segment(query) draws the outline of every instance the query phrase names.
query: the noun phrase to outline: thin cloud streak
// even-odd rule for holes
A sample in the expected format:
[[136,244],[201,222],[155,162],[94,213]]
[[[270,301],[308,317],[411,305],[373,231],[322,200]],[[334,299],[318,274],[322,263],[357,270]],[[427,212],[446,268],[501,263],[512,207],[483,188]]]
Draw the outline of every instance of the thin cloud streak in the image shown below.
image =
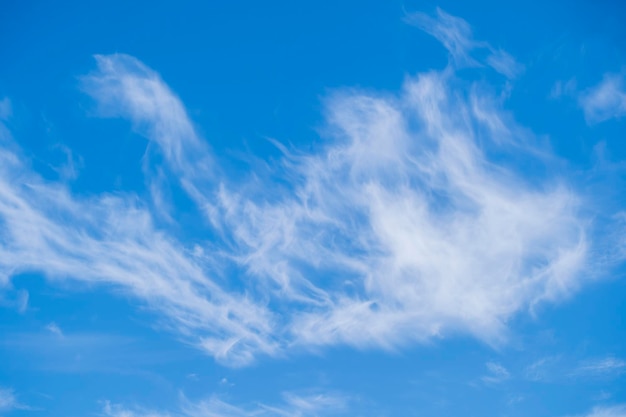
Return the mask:
[[605,358],[593,360],[589,360],[582,363],[571,373],[571,376],[582,377],[605,377],[618,376],[626,372],[626,361],[610,356]]
[[97,114],[103,117],[124,117],[132,121],[134,130],[154,142],[160,151],[162,159],[167,162],[167,166],[154,169],[148,162],[143,167],[150,182],[149,188],[157,211],[167,219],[171,220],[162,187],[165,178],[164,167],[177,178],[180,184],[204,211],[210,214],[213,210],[206,195],[207,189],[216,186],[216,165],[207,143],[200,139],[181,101],[162,80],[158,74],[135,58],[124,54],[95,55],[98,70],[82,78],[82,87],[85,92],[97,99]]
[[5,412],[9,411],[13,409],[17,408],[18,404],[14,394],[13,390],[11,389],[0,387],[0,411]]
[[501,383],[509,379],[511,375],[505,367],[500,364],[493,362],[486,363],[486,367],[489,372],[489,374],[482,377],[481,380],[486,383],[491,384],[496,384]]
[[20,402],[17,397],[14,390],[12,388],[4,387],[0,386],[0,413],[7,413],[14,410],[34,410],[33,408]]
[[626,417],[626,405],[620,404],[622,405],[608,406],[601,406],[595,407],[588,413],[581,417]]
[[[517,78],[524,71],[524,67],[520,64],[506,51],[492,47],[488,42],[475,40],[473,36],[472,29],[468,22],[461,18],[449,14],[437,7],[434,16],[421,12],[410,13],[405,17],[406,22],[417,27],[436,38],[450,52],[450,65],[456,68],[489,66],[509,79]],[[487,57],[481,60],[475,56],[477,51],[487,51]]]
[[315,417],[337,415],[345,411],[348,398],[342,395],[331,393],[320,393],[309,395],[301,395],[288,392],[283,394],[283,404],[273,405],[258,404],[251,407],[242,407],[226,402],[215,396],[194,403],[183,397],[180,409],[172,413],[149,410],[142,408],[129,408],[122,405],[106,402],[104,406],[104,414],[108,417],[167,417],[171,416],[186,417]]

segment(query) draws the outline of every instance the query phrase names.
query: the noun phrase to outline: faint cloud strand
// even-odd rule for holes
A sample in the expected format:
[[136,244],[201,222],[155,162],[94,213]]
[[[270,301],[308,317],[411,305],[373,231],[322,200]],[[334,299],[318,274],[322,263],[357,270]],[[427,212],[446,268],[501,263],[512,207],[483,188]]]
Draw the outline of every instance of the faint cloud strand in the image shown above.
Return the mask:
[[109,417],[167,417],[171,416],[188,417],[313,417],[330,416],[340,414],[346,409],[347,397],[341,395],[328,393],[321,393],[310,395],[299,395],[292,393],[283,393],[284,400],[282,404],[276,405],[259,404],[253,407],[246,408],[230,404],[214,396],[208,399],[196,402],[192,402],[184,398],[180,410],[173,414],[153,411],[140,408],[131,409],[123,406],[106,402],[104,408],[105,415]]
[[18,404],[14,394],[13,390],[8,388],[0,387],[0,411],[4,412],[9,411],[17,407]]
[[47,330],[52,333],[59,337],[63,337],[63,333],[59,326],[56,323],[52,322],[46,326],[46,330]]
[[560,361],[559,357],[552,356],[540,359],[534,362],[525,368],[524,375],[526,379],[537,382],[539,381],[546,382],[554,379],[555,376],[561,374],[557,368]]
[[8,97],[4,97],[0,102],[0,120],[4,120],[5,121],[9,119],[12,115],[12,107],[10,99]]
[[[436,38],[450,52],[451,62],[456,68],[471,67],[480,67],[485,64],[491,67],[496,71],[510,79],[514,79],[522,73],[524,69],[512,56],[502,49],[493,48],[488,42],[474,40],[471,27],[464,19],[451,15],[437,7],[435,17],[422,12],[409,13],[404,20]],[[482,62],[473,56],[473,52],[488,51],[487,57]]]
[[571,373],[572,376],[587,377],[602,377],[617,376],[626,372],[626,361],[613,357],[607,357],[607,358],[585,361]]
[[621,405],[609,406],[601,406],[595,407],[588,413],[578,417],[626,417],[626,405],[620,404]]
[[578,103],[583,109],[586,121],[590,124],[599,123],[614,118],[618,119],[626,115],[626,92],[624,84],[624,74],[606,73],[599,84],[586,90],[579,95]]
[[0,387],[0,413],[13,411],[14,410],[34,410],[32,408],[19,402],[15,393],[13,389],[5,387]]
[[486,365],[489,374],[482,377],[482,381],[486,383],[495,384],[500,383],[510,378],[510,374],[508,370],[500,364],[492,362],[488,362]]

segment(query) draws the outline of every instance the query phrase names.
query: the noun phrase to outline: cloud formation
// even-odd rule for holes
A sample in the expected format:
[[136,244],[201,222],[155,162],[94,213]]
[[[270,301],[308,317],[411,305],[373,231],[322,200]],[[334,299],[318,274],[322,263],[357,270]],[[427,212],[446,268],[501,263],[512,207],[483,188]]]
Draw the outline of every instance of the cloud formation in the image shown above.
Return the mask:
[[[412,13],[407,15],[405,20],[436,38],[450,53],[451,64],[456,68],[489,66],[499,73],[510,79],[514,79],[522,73],[524,69],[513,57],[504,50],[495,48],[485,41],[479,41],[474,39],[471,27],[464,19],[450,15],[438,7],[434,16],[421,12]],[[486,56],[479,59],[478,55],[484,55],[486,51]]]
[[0,388],[0,411],[8,411],[14,408],[16,404],[16,400],[12,390],[4,388]]
[[626,115],[626,93],[623,74],[607,73],[599,84],[588,89],[580,94],[578,101],[584,112],[585,118],[589,124],[599,123],[614,118],[620,118]]
[[[351,90],[338,91],[326,100],[327,126],[320,151],[306,153],[277,144],[284,156],[267,178],[281,178],[279,183],[252,174],[247,182],[233,181],[221,172],[218,158],[198,135],[182,103],[156,72],[128,54],[96,55],[97,69],[83,78],[83,89],[95,100],[100,116],[129,119],[134,130],[147,138],[156,155],[144,167],[153,201],[144,203],[132,194],[74,195],[63,185],[45,181],[26,165],[9,136],[3,138],[0,160],[0,282],[7,284],[10,278],[24,271],[39,271],[54,281],[65,280],[124,290],[168,319],[174,331],[223,362],[235,365],[247,364],[259,355],[276,355],[295,347],[307,349],[334,344],[391,349],[455,333],[468,334],[493,345],[505,341],[508,319],[544,301],[556,301],[578,289],[590,264],[589,220],[584,216],[585,200],[560,176],[525,176],[524,163],[546,164],[550,157],[500,107],[498,99],[481,85],[461,82],[455,75],[456,66],[477,63],[469,52],[485,47],[491,54],[485,62],[506,75],[517,65],[508,55],[473,39],[467,22],[438,10],[436,19],[419,13],[408,19],[436,37],[449,49],[455,64],[443,70],[426,72],[407,79],[400,92],[385,95]],[[208,245],[185,245],[153,220],[162,215],[173,221],[176,208],[163,189],[162,176],[182,187],[208,221],[205,225]],[[236,277],[222,277],[225,262],[236,270]]]
[[572,376],[585,377],[607,377],[618,376],[626,372],[626,362],[621,359],[610,356],[605,358],[593,360],[587,360],[582,363],[572,372]]
[[341,395],[326,393],[320,393],[309,395],[297,395],[293,393],[283,393],[283,403],[279,405],[272,405],[258,404],[254,407],[246,408],[233,405],[215,397],[196,402],[192,402],[184,398],[180,409],[173,413],[148,410],[140,408],[128,408],[118,404],[105,403],[104,414],[108,417],[171,417],[175,416],[182,417],[314,417],[338,415],[346,408],[347,398]]
[[493,362],[486,363],[486,367],[489,372],[489,374],[482,377],[482,381],[486,383],[495,384],[500,383],[510,378],[510,373],[505,367],[500,364]]
[[20,403],[17,398],[13,389],[5,387],[0,387],[0,413],[9,412],[13,410],[29,410],[30,407]]
[[[181,184],[207,213],[229,243],[234,241],[233,258],[289,311],[293,320],[285,324],[291,343],[306,345],[342,343],[391,347],[410,340],[423,340],[450,330],[462,330],[494,343],[503,335],[506,320],[516,312],[544,298],[553,299],[576,287],[578,273],[585,264],[587,251],[585,224],[578,214],[578,196],[554,179],[540,184],[526,183],[518,173],[490,162],[484,149],[509,141],[500,151],[507,152],[507,145],[519,152],[525,144],[515,140],[516,126],[508,126],[504,116],[491,106],[492,100],[475,90],[463,98],[449,84],[453,81],[447,72],[429,72],[408,80],[401,93],[394,97],[378,97],[355,92],[337,93],[326,103],[331,139],[325,150],[312,156],[286,150],[284,164],[276,168],[292,185],[286,192],[272,184],[232,184],[224,177],[218,187],[201,175],[207,172],[203,164],[196,168],[193,161],[215,160],[206,147],[201,147],[177,99],[154,73],[129,56],[98,57],[99,71],[89,76],[90,94],[106,107],[111,105],[111,95],[119,105],[115,114],[127,117],[160,147],[168,165],[180,174]],[[161,102],[174,111],[157,110]],[[148,112],[140,109],[148,101]],[[169,126],[166,135],[160,126]]]
[[190,336],[191,342],[201,344],[210,353],[218,358],[226,358],[233,363],[248,362],[252,351],[271,353],[275,348],[270,336],[271,314],[263,307],[248,300],[245,295],[223,290],[208,276],[202,260],[161,231],[155,229],[150,212],[134,195],[107,194],[88,198],[74,197],[64,185],[47,182],[25,165],[10,137],[3,136],[0,152],[0,284],[8,285],[10,277],[28,271],[39,271],[53,281],[71,280],[72,282],[120,289],[136,297],[162,313],[183,336]]
[[596,407],[591,411],[583,417],[626,417],[626,405],[616,405],[614,406],[600,406]]

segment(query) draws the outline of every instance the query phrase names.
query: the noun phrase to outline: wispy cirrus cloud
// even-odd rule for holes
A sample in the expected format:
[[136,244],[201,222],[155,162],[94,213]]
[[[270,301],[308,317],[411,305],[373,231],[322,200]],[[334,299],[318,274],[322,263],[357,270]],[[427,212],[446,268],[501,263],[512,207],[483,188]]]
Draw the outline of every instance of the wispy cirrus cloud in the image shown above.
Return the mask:
[[169,417],[178,416],[181,414],[172,414],[165,412],[158,412],[141,408],[133,408],[133,409],[124,407],[118,404],[113,404],[107,401],[104,405],[103,410],[104,415],[108,417]]
[[10,100],[8,97],[4,97],[0,102],[0,120],[6,120],[10,118],[12,114],[12,105]]
[[23,163],[24,158],[15,151],[10,137],[3,137],[3,146],[0,150],[0,218],[2,222],[2,234],[0,238],[0,283],[8,283],[10,277],[25,271],[40,271],[53,281],[69,280],[102,288],[111,287],[123,290],[164,314],[181,333],[193,343],[200,344],[213,355],[233,363],[248,362],[252,351],[271,353],[276,348],[272,338],[271,314],[262,306],[251,302],[245,295],[223,290],[209,277],[204,261],[170,237],[155,228],[150,211],[132,195],[109,194],[88,198],[80,198],[72,195],[64,185],[46,182]]
[[183,397],[180,409],[172,412],[161,412],[140,408],[130,408],[117,404],[105,403],[104,410],[105,415],[109,417],[168,417],[172,416],[187,417],[312,417],[339,415],[346,410],[348,400],[346,396],[333,393],[321,393],[302,395],[287,392],[283,394],[283,403],[276,405],[257,404],[249,407],[237,406],[214,397],[204,400],[193,402]]
[[130,120],[135,131],[151,140],[160,154],[158,159],[166,162],[165,166],[155,166],[149,163],[151,154],[147,153],[146,162],[143,167],[149,182],[149,189],[158,212],[171,220],[162,185],[166,182],[167,174],[173,175],[192,198],[208,213],[212,213],[211,200],[206,190],[216,186],[219,180],[216,174],[218,168],[207,143],[199,138],[182,102],[163,81],[157,73],[133,57],[121,53],[109,56],[95,55],[98,70],[81,78],[83,90],[97,99],[97,114],[102,117],[122,117]]
[[0,387],[0,411],[6,412],[16,408],[17,404],[18,404],[12,389],[4,388]]
[[[553,158],[499,106],[500,100],[479,84],[458,80],[452,67],[408,77],[400,92],[385,95],[355,90],[341,90],[327,98],[324,144],[318,152],[306,153],[277,144],[284,156],[268,178],[280,178],[280,184],[251,175],[249,181],[235,181],[221,173],[219,159],[197,133],[181,101],[155,71],[129,55],[96,56],[97,69],[83,78],[83,88],[95,101],[99,116],[127,118],[137,132],[150,140],[150,149],[160,158],[148,158],[144,168],[153,202],[142,202],[133,194],[73,195],[64,185],[45,181],[27,166],[7,137],[0,151],[0,217],[3,222],[0,253],[3,283],[21,271],[40,271],[53,281],[70,280],[99,288],[120,288],[166,317],[176,332],[227,364],[247,364],[259,355],[276,355],[296,347],[307,349],[334,344],[391,349],[452,334],[468,334],[493,345],[506,340],[508,320],[542,302],[555,302],[578,289],[597,260],[593,257],[592,225],[586,213],[586,200],[567,179],[567,172],[528,178],[519,161],[548,164]],[[467,23],[439,10],[437,18],[414,14],[409,18],[441,40],[458,62],[472,63],[471,50],[484,47],[495,55],[490,65],[502,72],[513,62],[487,45],[473,40]],[[211,242],[204,247],[182,243],[153,220],[160,215],[174,223],[177,209],[164,190],[164,183],[178,183],[211,223],[202,226]],[[225,262],[237,270],[236,286],[228,279],[215,280]]]
[[[504,124],[506,119],[493,111],[485,112],[480,99],[457,100],[458,95],[448,85],[447,74],[428,72],[408,81],[398,97],[380,97],[350,92],[333,97],[329,103],[329,120],[337,141],[322,154],[295,158],[298,170],[297,199],[286,199],[279,205],[245,204],[247,212],[256,215],[250,221],[241,213],[233,217],[243,241],[255,249],[249,260],[284,260],[290,255],[298,263],[308,262],[321,276],[341,270],[349,285],[324,294],[329,301],[297,315],[292,330],[300,344],[348,343],[358,346],[376,345],[390,348],[411,340],[422,340],[458,329],[494,342],[503,336],[507,316],[542,299],[557,298],[576,286],[575,270],[584,266],[587,252],[584,221],[577,215],[578,197],[556,182],[536,188],[505,168],[491,165],[475,140],[493,140],[492,145],[517,127]],[[254,232],[258,224],[271,232],[272,240],[264,233]],[[235,210],[237,198],[228,199],[231,214]],[[285,276],[301,276],[303,270],[289,271]],[[504,141],[518,150],[521,143]],[[317,293],[322,283],[311,280]],[[266,275],[272,275],[273,261],[267,268]]]
[[626,417],[626,405],[620,404],[621,405],[607,406],[599,406],[595,407],[588,413],[583,415],[586,417]]
[[49,331],[51,333],[59,337],[63,337],[63,333],[61,329],[56,323],[52,322],[45,326],[45,329]]
[[0,387],[0,413],[4,413],[9,412],[15,410],[31,410],[31,407],[23,404],[19,401],[13,389],[6,387]]
[[[218,190],[197,174],[182,174],[181,181],[202,208],[211,200],[213,224],[225,233],[228,242],[234,242],[232,258],[263,283],[273,297],[291,311],[292,321],[286,321],[287,343],[309,345],[342,343],[392,347],[409,340],[423,340],[455,329],[469,332],[492,342],[501,338],[506,319],[525,305],[561,296],[577,285],[576,274],[586,263],[585,221],[578,213],[579,197],[557,182],[532,185],[505,167],[492,166],[477,141],[492,141],[485,146],[510,146],[517,151],[529,145],[514,139],[517,127],[493,107],[494,100],[474,89],[465,100],[449,86],[450,74],[431,72],[408,80],[402,92],[395,97],[378,97],[355,92],[338,93],[327,101],[329,129],[334,140],[321,154],[307,155],[285,150],[284,164],[276,168],[293,186],[283,193],[272,184],[232,184],[224,177]],[[148,77],[151,81],[124,82],[169,91],[153,82],[156,76],[149,71],[136,72],[139,65],[126,56],[99,57],[101,72],[90,75],[90,82],[101,86],[106,104],[110,95],[107,82],[113,83],[113,92],[122,82],[110,77]],[[184,146],[190,130],[179,128],[185,135],[176,154],[167,150],[173,147],[150,128],[144,133],[163,148],[168,164],[179,166],[180,155],[192,154],[201,161],[214,158],[203,156],[193,140],[189,150]],[[119,91],[119,102],[142,103],[161,93],[132,88]],[[124,108],[118,109],[136,125],[144,122],[144,113]],[[154,113],[159,125],[176,124],[182,111],[176,110],[174,120],[163,122],[168,113]],[[188,160],[177,169],[196,172],[193,163]],[[343,277],[338,281],[324,278],[328,275]],[[100,101],[99,89],[92,95]]]
[[618,119],[626,115],[626,88],[624,84],[624,74],[608,73],[603,76],[602,82],[580,93],[577,101],[583,110],[587,122],[591,124],[599,123],[614,118]]
[[[472,29],[468,22],[461,18],[449,14],[438,7],[434,16],[421,12],[409,13],[405,19],[408,23],[416,26],[439,40],[450,53],[451,63],[456,67],[479,67],[485,65],[491,66],[494,70],[510,79],[514,79],[522,73],[525,68],[504,50],[495,48],[485,41],[474,40]],[[477,54],[487,51],[486,57],[478,59]]]
[[555,375],[560,375],[563,373],[558,368],[560,364],[561,358],[556,356],[549,356],[536,360],[524,369],[524,377],[529,380],[537,382],[541,381],[545,382],[554,379]]
[[484,375],[481,379],[484,383],[495,384],[503,382],[509,379],[511,376],[509,372],[505,367],[498,363],[493,362],[489,362],[485,364],[488,371],[489,371],[487,375]]
[[572,376],[583,377],[608,377],[617,376],[626,373],[626,361],[612,356],[599,359],[582,361],[579,366],[575,368],[571,374]]
[[626,372],[626,362],[619,358],[612,356],[608,356],[601,358],[589,359],[581,360],[570,357],[558,356],[549,356],[535,361],[525,368],[524,375],[528,380],[546,382],[558,382],[559,380],[575,378],[590,379],[611,379],[619,377]]

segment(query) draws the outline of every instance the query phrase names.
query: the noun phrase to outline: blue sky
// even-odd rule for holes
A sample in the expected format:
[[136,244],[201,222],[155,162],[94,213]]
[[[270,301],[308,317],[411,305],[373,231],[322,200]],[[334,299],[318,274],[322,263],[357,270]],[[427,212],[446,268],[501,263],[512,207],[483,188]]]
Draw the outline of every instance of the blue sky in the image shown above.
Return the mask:
[[624,278],[626,251],[626,145],[626,8],[613,1],[479,2],[180,2],[3,2],[0,24],[0,416],[210,417],[443,416],[626,417],[626,286]]

